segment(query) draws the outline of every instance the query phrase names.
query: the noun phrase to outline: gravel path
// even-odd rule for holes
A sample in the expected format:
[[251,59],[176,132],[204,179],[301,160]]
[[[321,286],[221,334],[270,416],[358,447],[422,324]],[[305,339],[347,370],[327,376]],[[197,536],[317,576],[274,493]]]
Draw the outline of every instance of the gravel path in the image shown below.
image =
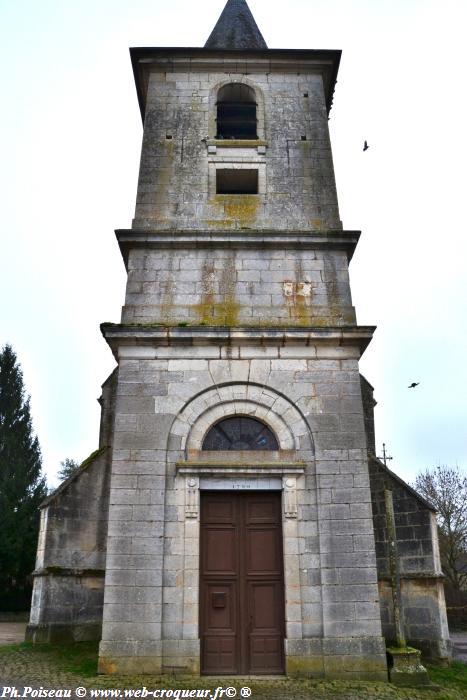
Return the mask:
[[27,623],[19,622],[15,622],[11,623],[7,622],[0,622],[0,645],[7,645],[20,643],[24,641]]

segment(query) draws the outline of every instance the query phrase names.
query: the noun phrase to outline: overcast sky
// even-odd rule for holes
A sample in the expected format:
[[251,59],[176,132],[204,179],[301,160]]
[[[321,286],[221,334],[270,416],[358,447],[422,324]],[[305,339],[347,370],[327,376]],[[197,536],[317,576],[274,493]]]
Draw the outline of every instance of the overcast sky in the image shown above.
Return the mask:
[[[467,135],[465,32],[467,24],[467,3],[463,0],[251,0],[249,5],[270,48],[343,49],[343,53],[330,122],[341,216],[345,228],[363,230],[351,267],[351,283],[359,323],[379,326],[360,367],[375,388],[378,447],[384,440],[394,458],[390,467],[409,481],[419,471],[440,462],[467,468],[466,192]],[[115,365],[98,326],[103,321],[119,322],[126,274],[112,230],[132,225],[142,130],[128,52],[130,46],[203,46],[223,7],[225,0],[0,0],[0,188],[1,194],[0,345],[11,342],[22,365],[49,481],[54,485],[60,461],[67,457],[82,461],[98,444],[100,386]],[[414,391],[406,388],[414,380],[421,383]],[[371,149],[362,153],[365,138]]]

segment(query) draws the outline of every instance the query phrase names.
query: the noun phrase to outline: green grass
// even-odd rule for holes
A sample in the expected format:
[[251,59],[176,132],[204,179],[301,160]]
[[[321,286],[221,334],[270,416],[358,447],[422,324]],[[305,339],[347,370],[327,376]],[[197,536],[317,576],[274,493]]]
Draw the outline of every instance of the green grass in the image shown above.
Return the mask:
[[467,698],[467,664],[455,660],[449,667],[443,667],[431,665],[427,666],[430,678],[432,682],[446,688],[455,688],[456,690],[463,691],[465,697]]
[[98,650],[98,642],[81,642],[71,646],[50,647],[50,653],[55,657],[57,661],[65,670],[84,677],[95,677],[97,674]]
[[71,645],[34,644],[26,642],[14,645],[0,646],[0,655],[5,653],[18,652],[35,657],[43,656],[48,663],[55,666],[61,670],[69,672],[78,676],[89,678],[97,676],[98,642],[82,642]]

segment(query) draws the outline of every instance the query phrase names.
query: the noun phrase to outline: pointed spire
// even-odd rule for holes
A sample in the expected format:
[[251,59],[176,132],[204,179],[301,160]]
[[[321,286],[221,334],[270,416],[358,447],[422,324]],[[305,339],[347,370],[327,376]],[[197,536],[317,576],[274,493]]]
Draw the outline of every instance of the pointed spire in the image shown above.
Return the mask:
[[226,5],[218,21],[206,43],[204,48],[213,49],[267,49],[266,43],[245,0],[228,0]]

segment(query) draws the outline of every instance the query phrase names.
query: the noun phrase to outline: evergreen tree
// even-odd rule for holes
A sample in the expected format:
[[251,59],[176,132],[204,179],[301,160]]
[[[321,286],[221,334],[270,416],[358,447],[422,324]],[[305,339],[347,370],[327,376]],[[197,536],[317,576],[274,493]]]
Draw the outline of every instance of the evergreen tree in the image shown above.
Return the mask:
[[30,412],[30,399],[25,393],[22,372],[12,347],[6,344],[0,352],[0,610],[15,610],[29,608],[32,583],[30,575],[34,568],[38,534],[39,514],[38,506],[47,494],[45,479],[41,472],[41,454],[38,439],[33,433]]
[[67,458],[60,462],[60,469],[57,476],[61,481],[65,480],[75,473],[78,468],[79,468],[80,464],[74,460],[69,458]]

